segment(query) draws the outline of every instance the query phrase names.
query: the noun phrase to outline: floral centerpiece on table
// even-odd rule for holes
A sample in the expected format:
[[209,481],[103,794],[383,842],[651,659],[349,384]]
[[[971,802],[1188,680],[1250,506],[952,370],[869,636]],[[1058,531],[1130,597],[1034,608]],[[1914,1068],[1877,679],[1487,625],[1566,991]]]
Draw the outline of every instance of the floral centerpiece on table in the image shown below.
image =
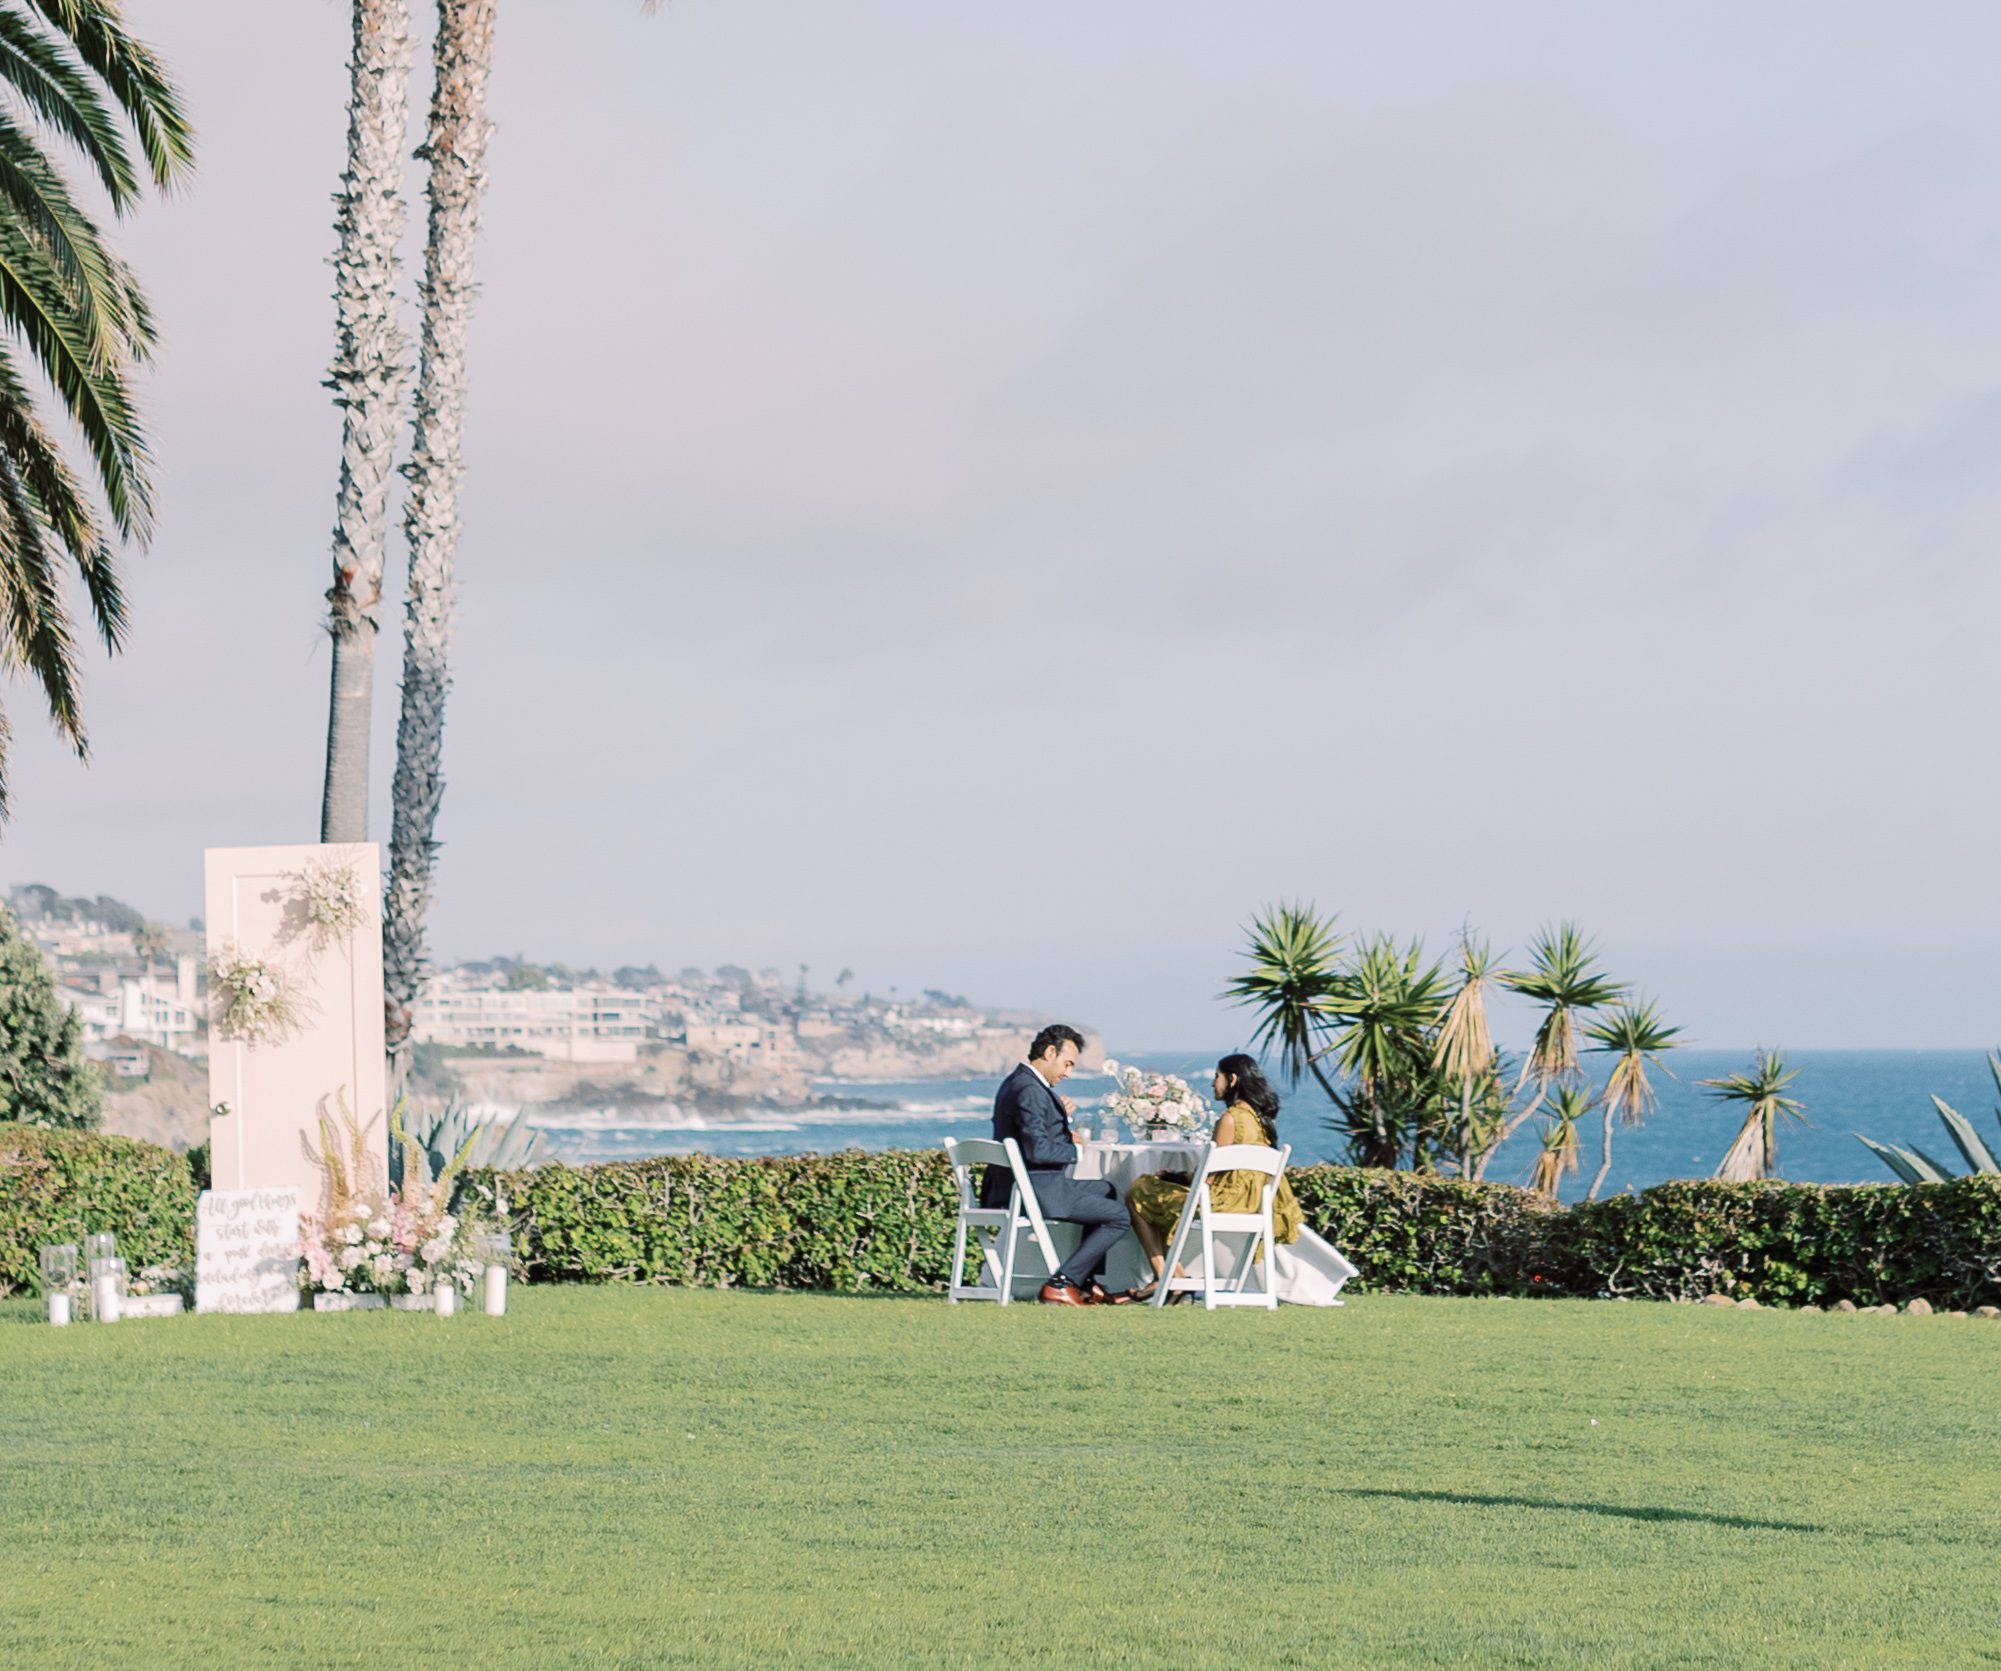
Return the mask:
[[1107,1100],[1109,1114],[1124,1122],[1136,1136],[1167,1137],[1190,1137],[1210,1122],[1212,1115],[1206,1101],[1178,1076],[1156,1073],[1107,1059],[1103,1068],[1114,1078],[1114,1090]]

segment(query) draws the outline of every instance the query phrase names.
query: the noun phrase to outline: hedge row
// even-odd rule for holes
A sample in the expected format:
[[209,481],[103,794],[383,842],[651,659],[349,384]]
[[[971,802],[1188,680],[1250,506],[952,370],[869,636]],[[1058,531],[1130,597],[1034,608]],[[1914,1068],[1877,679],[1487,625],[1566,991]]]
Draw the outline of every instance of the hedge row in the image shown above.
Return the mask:
[[[1716,1292],[1778,1305],[1902,1302],[1920,1295],[1942,1310],[2001,1302],[2001,1178],[1973,1178],[1932,1186],[1834,1186],[1682,1182],[1561,1210],[1516,1187],[1377,1170],[1314,1165],[1290,1174],[1308,1221],[1361,1268],[1354,1288],[1429,1294],[1619,1296],[1691,1300]],[[954,1197],[944,1158],[923,1151],[743,1160],[690,1156],[580,1168],[549,1166],[530,1173],[474,1175],[471,1185],[486,1200],[503,1202],[531,1278],[841,1289],[930,1290],[944,1285],[952,1242]]]
[[92,1133],[57,1132],[6,1123],[0,1126],[0,1296],[18,1290],[39,1291],[39,1248],[45,1244],[69,1242],[81,1249],[86,1232],[112,1231],[133,1273],[153,1263],[191,1267],[194,1256],[195,1179],[185,1158],[152,1143]]
[[[2001,1178],[1970,1178],[1935,1186],[1832,1186],[1683,1182],[1559,1210],[1517,1187],[1318,1165],[1291,1173],[1308,1221],[1361,1267],[1355,1289],[1454,1295],[1604,1295],[1693,1300],[1717,1292],[1779,1305],[1901,1302],[1921,1296],[1941,1310],[2001,1302]],[[956,1199],[942,1154],[927,1152],[728,1159],[697,1155],[596,1166],[468,1175],[467,1189],[505,1208],[526,1273],[533,1279],[876,1291],[934,1291],[946,1281]],[[133,1265],[190,1260],[196,1183],[187,1160],[151,1145],[117,1138],[0,1126],[0,1294],[36,1286],[38,1246],[110,1228]]]

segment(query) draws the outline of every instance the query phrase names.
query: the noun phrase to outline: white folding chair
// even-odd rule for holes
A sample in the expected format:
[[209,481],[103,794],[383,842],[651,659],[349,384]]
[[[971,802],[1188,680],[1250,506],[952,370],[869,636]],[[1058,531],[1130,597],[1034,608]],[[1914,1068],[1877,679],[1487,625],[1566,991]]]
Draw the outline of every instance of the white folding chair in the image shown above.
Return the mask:
[[[1032,1281],[1038,1289],[1061,1263],[1015,1139],[943,1139],[943,1143],[959,1190],[960,1204],[947,1299],[987,1299],[1009,1304],[1018,1282]],[[973,1176],[974,1166],[1005,1166],[1012,1176],[1008,1205],[998,1208],[981,1207]],[[982,1281],[968,1285],[963,1280],[969,1237],[976,1238],[981,1258]],[[1023,1232],[1028,1232],[1031,1256],[1041,1265],[1040,1271],[1017,1267]]]
[[[1257,1306],[1277,1310],[1273,1214],[1273,1198],[1291,1152],[1261,1145],[1212,1145],[1207,1151],[1189,1192],[1168,1250],[1162,1276],[1150,1304],[1163,1307],[1172,1291],[1202,1291],[1206,1310],[1226,1306]],[[1214,1209],[1209,1186],[1215,1174],[1240,1171],[1264,1174],[1258,1212],[1222,1214]],[[1217,1237],[1228,1235],[1248,1236],[1233,1277],[1223,1278],[1218,1269]],[[1173,1277],[1195,1224],[1199,1223],[1201,1240],[1201,1276],[1184,1278]],[[1250,1286],[1253,1271],[1263,1269],[1262,1285],[1255,1289]]]

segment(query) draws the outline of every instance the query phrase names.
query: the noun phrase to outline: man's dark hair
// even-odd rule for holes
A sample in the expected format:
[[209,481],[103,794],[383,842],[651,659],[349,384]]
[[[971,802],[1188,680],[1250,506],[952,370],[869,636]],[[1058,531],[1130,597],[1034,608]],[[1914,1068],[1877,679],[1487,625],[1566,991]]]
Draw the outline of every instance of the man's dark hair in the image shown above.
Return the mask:
[[1084,1038],[1078,1030],[1065,1024],[1052,1024],[1043,1028],[1036,1034],[1029,1050],[1028,1058],[1032,1063],[1047,1054],[1057,1053],[1065,1041],[1075,1045],[1081,1054],[1084,1048]]

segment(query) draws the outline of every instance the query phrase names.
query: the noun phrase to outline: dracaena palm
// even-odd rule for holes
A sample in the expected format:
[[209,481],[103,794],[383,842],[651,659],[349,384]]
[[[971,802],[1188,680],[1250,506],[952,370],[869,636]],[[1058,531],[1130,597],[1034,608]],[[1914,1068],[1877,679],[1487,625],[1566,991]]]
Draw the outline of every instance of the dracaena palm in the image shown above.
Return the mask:
[[1517,1092],[1533,1081],[1535,1089],[1532,1099],[1504,1123],[1494,1142],[1476,1163],[1476,1176],[1483,1176],[1493,1154],[1508,1137],[1538,1111],[1553,1085],[1575,1078],[1579,1070],[1579,1026],[1591,1012],[1619,999],[1627,988],[1600,971],[1595,949],[1571,922],[1542,931],[1530,947],[1530,969],[1501,973],[1500,984],[1542,1006],[1543,1014],[1517,1084]]
[[1498,1060],[1486,1012],[1486,1000],[1498,976],[1489,945],[1468,932],[1460,937],[1460,980],[1439,1023],[1434,1043],[1433,1066],[1458,1090],[1460,1102],[1459,1132],[1461,1144],[1459,1160],[1461,1175],[1469,1174],[1477,1147],[1474,1113],[1475,1089]]
[[1416,1167],[1435,1163],[1454,1095],[1435,1064],[1435,1034],[1448,1003],[1441,969],[1425,960],[1419,941],[1402,948],[1388,935],[1364,941],[1338,977],[1327,1004],[1335,1019],[1330,1051],[1348,1084],[1335,1098],[1354,1158],[1362,1165],[1397,1166],[1406,1155]]
[[1559,1085],[1550,1099],[1539,1151],[1530,1181],[1530,1188],[1553,1202],[1557,1199],[1562,1179],[1579,1171],[1579,1125],[1591,1108],[1591,1098],[1585,1087],[1578,1085]]
[[1804,1120],[1804,1104],[1784,1094],[1799,1070],[1786,1068],[1781,1050],[1757,1050],[1751,1071],[1700,1082],[1723,1100],[1744,1105],[1745,1120],[1714,1174],[1717,1179],[1742,1182],[1774,1175],[1777,1167],[1777,1127],[1782,1118]]
[[1673,1047],[1682,1029],[1665,1024],[1654,1001],[1644,1000],[1616,1005],[1602,1017],[1587,1024],[1584,1031],[1593,1051],[1612,1053],[1614,1060],[1601,1100],[1603,1119],[1601,1161],[1586,1197],[1596,1200],[1612,1164],[1614,1126],[1620,1122],[1635,1127],[1655,1111],[1659,1099],[1648,1077],[1649,1064],[1669,1073],[1659,1059],[1662,1052]]
[[1332,1022],[1331,1009],[1340,978],[1340,954],[1343,941],[1332,916],[1322,918],[1313,905],[1281,904],[1254,918],[1245,954],[1250,969],[1231,981],[1224,994],[1232,1002],[1252,1009],[1257,1019],[1250,1042],[1254,1052],[1275,1051],[1292,1084],[1309,1071],[1331,1098],[1337,1093],[1322,1064]]
[[[78,201],[58,156],[78,158],[117,216],[140,201],[146,179],[163,191],[184,177],[192,163],[192,132],[178,94],[153,52],[129,34],[112,0],[0,0],[0,353],[0,670],[28,675],[39,685],[59,734],[87,758],[76,641],[63,572],[72,566],[80,579],[92,626],[109,651],[122,644],[126,618],[111,537],[142,547],[153,531],[152,461],[132,391],[134,372],[150,358],[156,332],[140,283]],[[110,526],[38,408],[23,362],[39,371],[84,450]],[[0,816],[6,809],[6,719],[0,712]]]

